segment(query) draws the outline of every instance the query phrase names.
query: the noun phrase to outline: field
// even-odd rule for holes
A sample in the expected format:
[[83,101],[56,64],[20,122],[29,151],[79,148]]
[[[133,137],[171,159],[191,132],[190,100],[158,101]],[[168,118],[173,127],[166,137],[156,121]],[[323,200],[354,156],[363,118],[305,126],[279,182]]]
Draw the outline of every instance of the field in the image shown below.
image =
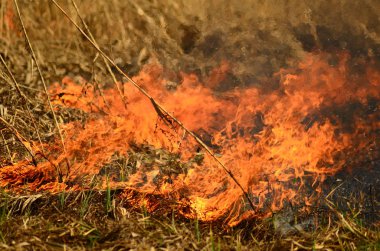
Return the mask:
[[0,246],[4,250],[380,250],[380,147],[378,143],[380,120],[380,5],[379,1],[233,1],[229,2],[200,0],[182,1],[88,1],[63,0],[53,1],[0,0]]

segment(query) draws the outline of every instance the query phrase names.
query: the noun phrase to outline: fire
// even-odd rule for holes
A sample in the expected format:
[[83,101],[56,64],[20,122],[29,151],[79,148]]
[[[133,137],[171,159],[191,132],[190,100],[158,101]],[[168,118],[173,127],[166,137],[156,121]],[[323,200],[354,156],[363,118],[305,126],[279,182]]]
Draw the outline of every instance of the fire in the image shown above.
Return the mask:
[[[26,160],[0,169],[0,185],[15,190],[20,189],[57,191],[61,189],[82,189],[88,187],[94,175],[101,180],[101,187],[109,186],[126,190],[124,196],[139,205],[152,210],[157,208],[153,198],[168,198],[178,201],[178,210],[185,216],[210,221],[224,217],[231,226],[248,217],[264,217],[284,207],[287,203],[309,205],[321,193],[323,180],[348,166],[349,159],[358,158],[355,154],[371,147],[376,149],[375,132],[380,125],[376,117],[378,107],[364,113],[358,108],[368,106],[379,99],[380,72],[369,66],[364,73],[352,74],[348,68],[349,56],[342,52],[336,65],[329,65],[326,55],[309,55],[296,70],[282,70],[275,75],[279,82],[279,87],[269,92],[253,86],[221,92],[213,91],[229,70],[228,63],[224,63],[212,73],[208,81],[203,83],[193,74],[182,73],[182,81],[175,90],[168,88],[162,67],[155,65],[148,65],[133,79],[141,85],[172,114],[206,143],[229,169],[248,194],[256,207],[254,212],[242,195],[242,191],[210,157],[180,128],[170,121],[160,118],[151,102],[126,83],[118,83],[122,93],[118,92],[116,88],[100,91],[91,83],[84,82],[77,83],[65,77],[61,84],[55,83],[50,89],[56,109],[69,108],[80,110],[88,115],[86,122],[74,121],[62,125],[67,150],[65,155],[58,142],[50,144],[45,155],[49,161],[41,159],[36,168]],[[57,166],[67,174],[64,181],[59,183],[56,172]],[[350,104],[359,109],[341,113]],[[133,200],[137,193],[146,196]],[[121,166],[116,170],[113,166]]]
[[14,12],[12,3],[9,1],[4,2],[6,3],[1,3],[5,5],[4,7],[4,11],[3,16],[4,24],[0,25],[0,32],[2,32],[8,30],[12,31],[16,31],[16,28],[14,22]]

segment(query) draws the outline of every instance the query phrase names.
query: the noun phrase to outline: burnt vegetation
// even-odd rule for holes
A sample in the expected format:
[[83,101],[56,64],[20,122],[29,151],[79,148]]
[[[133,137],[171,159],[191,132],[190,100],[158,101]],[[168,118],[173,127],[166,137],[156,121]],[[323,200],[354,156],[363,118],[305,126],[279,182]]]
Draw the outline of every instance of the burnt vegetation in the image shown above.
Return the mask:
[[[230,3],[203,0],[181,1],[12,1],[0,0],[0,248],[6,250],[175,250],[380,250],[380,198],[378,188],[380,184],[379,112],[380,98],[380,4],[377,0],[359,1],[338,0],[309,2],[291,1],[238,1]],[[134,86],[128,84],[129,76],[155,98],[143,99]],[[229,205],[225,196],[232,188],[241,193]],[[176,103],[186,99],[188,93],[195,98],[176,111]],[[62,7],[84,33],[79,31],[57,6]],[[243,172],[244,160],[257,169]],[[191,129],[181,127],[177,119]],[[321,86],[327,89],[318,96]],[[292,99],[302,101],[293,106]],[[283,106],[277,106],[277,101],[285,102]],[[214,159],[221,159],[220,168]]]

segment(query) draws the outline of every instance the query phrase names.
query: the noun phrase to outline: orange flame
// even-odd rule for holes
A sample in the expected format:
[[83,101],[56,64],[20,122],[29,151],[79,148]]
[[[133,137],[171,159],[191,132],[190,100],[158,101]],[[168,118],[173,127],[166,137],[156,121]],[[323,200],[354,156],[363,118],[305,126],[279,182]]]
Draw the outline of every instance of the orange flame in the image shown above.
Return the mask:
[[[150,102],[127,84],[121,84],[127,107],[116,89],[103,90],[102,94],[89,82],[76,83],[65,77],[61,84],[55,83],[51,88],[55,106],[75,108],[86,112],[89,116],[85,123],[75,121],[62,125],[68,154],[63,153],[58,143],[49,146],[48,161],[41,161],[36,168],[24,161],[0,169],[0,184],[4,187],[54,191],[58,189],[69,189],[68,185],[57,185],[55,167],[66,169],[65,158],[71,162],[66,184],[74,183],[76,188],[88,185],[93,175],[101,175],[103,167],[112,162],[116,154],[127,158],[132,156],[130,148],[146,146],[155,159],[150,161],[136,161],[135,170],[124,181],[117,177],[108,183],[103,179],[103,185],[127,189],[125,196],[131,198],[135,191],[144,194],[157,195],[182,201],[190,210],[180,210],[186,217],[197,217],[208,222],[226,216],[230,226],[248,217],[264,216],[282,208],[290,201],[307,205],[321,192],[324,179],[347,167],[347,161],[360,151],[374,147],[375,141],[374,132],[380,125],[375,113],[349,114],[351,127],[347,129],[338,112],[350,103],[368,107],[372,101],[379,99],[380,72],[370,66],[364,74],[348,74],[349,55],[343,53],[336,66],[329,65],[325,55],[309,55],[299,66],[298,70],[282,70],[274,76],[279,79],[279,88],[271,92],[266,92],[254,87],[230,90],[220,93],[212,91],[229,70],[228,63],[223,63],[220,69],[216,69],[210,79],[211,84],[201,83],[195,75],[182,73],[183,80],[176,90],[168,90],[162,67],[155,65],[146,66],[134,79],[191,130],[198,134],[217,153],[252,199],[258,209],[253,213],[243,198],[240,188],[206,155],[202,161],[193,161],[199,155],[196,143],[169,121],[161,120]],[[169,161],[161,151],[171,152],[175,161],[185,163],[182,170],[167,170]],[[152,210],[157,207],[145,198],[136,203],[149,204]],[[310,187],[314,193],[305,193]]]
[[11,1],[6,1],[5,4],[3,16],[4,22],[4,28],[3,25],[0,25],[0,32],[6,31],[7,30],[12,31],[16,31],[16,27],[14,21],[14,14],[13,5]]

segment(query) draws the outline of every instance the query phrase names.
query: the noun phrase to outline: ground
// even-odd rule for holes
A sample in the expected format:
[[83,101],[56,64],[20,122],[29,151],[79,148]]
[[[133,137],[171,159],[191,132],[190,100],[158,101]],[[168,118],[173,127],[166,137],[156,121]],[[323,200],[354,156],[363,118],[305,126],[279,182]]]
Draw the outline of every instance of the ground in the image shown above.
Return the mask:
[[[211,88],[217,96],[234,89],[254,86],[268,92],[279,87],[281,69],[295,68],[308,53],[326,53],[331,55],[331,66],[342,51],[351,55],[348,63],[350,71],[360,74],[368,63],[378,67],[380,60],[380,3],[376,1],[318,1],[311,3],[296,1],[238,1],[227,4],[221,1],[116,1],[57,1],[81,27],[86,30],[85,23],[102,50],[129,76],[136,76],[146,64],[157,64],[162,66],[168,88],[174,88],[183,80],[182,72],[195,74],[200,81],[207,82],[215,69],[227,62],[230,66],[225,79]],[[115,188],[96,189],[92,187],[76,191],[28,191],[14,188],[20,184],[8,184],[2,187],[0,202],[0,247],[10,250],[121,250],[125,249],[142,250],[333,250],[380,250],[379,217],[379,195],[375,192],[380,180],[378,170],[379,164],[378,153],[369,153],[365,160],[355,164],[355,159],[349,160],[352,166],[368,165],[373,168],[339,173],[326,181],[323,204],[308,212],[293,208],[291,202],[283,210],[263,219],[249,219],[231,227],[222,219],[210,222],[191,219],[177,213],[173,202],[159,197],[152,200],[163,201],[157,210],[151,211],[140,204],[134,204],[122,195],[125,191]],[[8,125],[1,123],[0,167],[12,165],[29,157],[29,153],[16,135],[18,133],[28,141],[50,143],[59,137],[52,112],[47,104],[43,85],[22,30],[17,11],[12,1],[1,0],[0,54],[9,70],[1,63],[0,88],[0,116]],[[99,84],[101,89],[107,90],[113,86],[114,79],[126,83],[126,79],[112,64],[109,69],[98,52],[51,1],[18,1],[22,19],[48,89],[56,82],[61,83],[63,78],[82,79]],[[86,121],[87,112],[71,108],[57,111],[58,122],[62,124],[72,121]],[[373,107],[363,108],[356,104],[351,104],[355,112],[369,114],[378,120],[378,100],[373,100]],[[141,158],[153,158],[151,149],[139,148],[138,153]],[[13,75],[19,88],[28,101],[21,97],[12,80]],[[36,131],[31,116],[38,120]],[[339,117],[341,109],[333,113]],[[374,152],[380,149],[375,145]]]

